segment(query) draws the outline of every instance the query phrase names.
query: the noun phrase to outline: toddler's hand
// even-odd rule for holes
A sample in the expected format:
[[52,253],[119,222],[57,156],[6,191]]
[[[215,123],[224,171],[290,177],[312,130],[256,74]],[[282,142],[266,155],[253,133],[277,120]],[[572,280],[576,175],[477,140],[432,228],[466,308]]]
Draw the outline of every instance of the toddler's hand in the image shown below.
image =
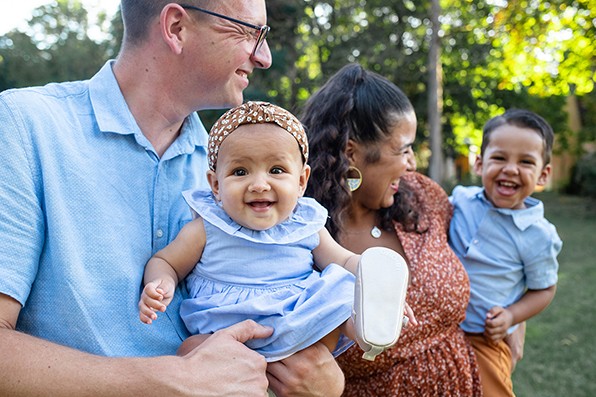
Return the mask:
[[503,339],[507,336],[507,331],[513,324],[513,314],[508,310],[501,307],[495,306],[487,312],[485,324],[485,335],[490,341],[497,342]]
[[141,321],[147,324],[151,324],[153,320],[157,319],[156,311],[165,312],[167,306],[172,300],[175,288],[175,285],[165,280],[155,280],[146,284],[141,295],[139,303],[139,315]]

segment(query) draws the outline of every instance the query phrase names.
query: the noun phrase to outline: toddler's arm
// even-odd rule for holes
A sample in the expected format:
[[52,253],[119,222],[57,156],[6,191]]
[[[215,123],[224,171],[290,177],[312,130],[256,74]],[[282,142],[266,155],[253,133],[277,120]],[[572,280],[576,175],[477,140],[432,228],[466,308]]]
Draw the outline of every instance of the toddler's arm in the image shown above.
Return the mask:
[[151,258],[146,265],[144,276],[145,285],[139,303],[140,318],[142,322],[149,324],[157,318],[156,311],[164,312],[172,299],[178,282],[188,275],[200,259],[206,240],[202,218],[196,218],[184,226],[175,239]]
[[490,309],[486,316],[485,329],[485,336],[491,340],[496,342],[502,340],[507,334],[507,330],[514,325],[522,322],[538,314],[548,306],[554,297],[556,290],[556,284],[543,290],[529,290],[524,294],[520,300],[511,305],[507,308],[498,307],[496,306]]

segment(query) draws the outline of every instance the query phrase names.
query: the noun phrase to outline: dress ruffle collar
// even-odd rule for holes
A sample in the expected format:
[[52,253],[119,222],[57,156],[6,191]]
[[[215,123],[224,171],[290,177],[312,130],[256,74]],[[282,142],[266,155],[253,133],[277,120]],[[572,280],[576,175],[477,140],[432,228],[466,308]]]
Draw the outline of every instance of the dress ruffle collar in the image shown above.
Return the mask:
[[229,217],[222,207],[218,205],[210,190],[206,189],[184,190],[183,197],[191,208],[206,221],[221,230],[231,235],[250,241],[267,244],[283,244],[294,243],[314,234],[324,227],[327,217],[327,210],[314,199],[303,197],[298,200],[298,204],[289,218],[283,222],[267,230],[257,231],[241,226]]

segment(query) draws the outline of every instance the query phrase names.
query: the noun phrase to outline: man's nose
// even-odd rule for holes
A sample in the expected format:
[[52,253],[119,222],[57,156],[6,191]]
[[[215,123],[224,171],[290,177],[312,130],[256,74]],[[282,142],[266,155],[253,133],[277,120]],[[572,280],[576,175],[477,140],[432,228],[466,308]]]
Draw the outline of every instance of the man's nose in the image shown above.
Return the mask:
[[255,53],[252,57],[252,61],[256,64],[257,68],[266,69],[270,68],[272,64],[272,57],[271,52],[266,39],[265,39],[259,49]]

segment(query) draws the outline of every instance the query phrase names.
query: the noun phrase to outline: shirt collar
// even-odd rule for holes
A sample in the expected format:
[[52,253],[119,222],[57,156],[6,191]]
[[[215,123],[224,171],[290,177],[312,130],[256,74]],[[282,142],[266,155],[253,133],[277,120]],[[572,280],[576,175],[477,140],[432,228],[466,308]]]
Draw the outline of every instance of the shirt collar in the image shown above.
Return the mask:
[[112,69],[114,61],[110,60],[104,65],[96,75],[92,77],[89,84],[90,98],[99,129],[104,132],[110,132],[125,135],[134,133],[140,130],[126,103]]
[[[90,81],[90,98],[99,129],[103,132],[125,135],[134,134],[138,143],[148,149],[152,147],[143,134],[129,109],[112,69],[115,61],[110,59]],[[165,154],[170,158],[180,154],[192,153],[196,146],[206,147],[208,134],[197,114],[194,112],[185,119],[182,126],[180,135]]]
[[482,202],[493,210],[502,214],[511,216],[513,221],[517,228],[523,231],[544,217],[544,208],[542,202],[532,197],[527,197],[524,201],[526,208],[520,209],[497,208],[488,200],[484,194],[485,190],[481,189],[476,195],[476,198],[482,201]]

